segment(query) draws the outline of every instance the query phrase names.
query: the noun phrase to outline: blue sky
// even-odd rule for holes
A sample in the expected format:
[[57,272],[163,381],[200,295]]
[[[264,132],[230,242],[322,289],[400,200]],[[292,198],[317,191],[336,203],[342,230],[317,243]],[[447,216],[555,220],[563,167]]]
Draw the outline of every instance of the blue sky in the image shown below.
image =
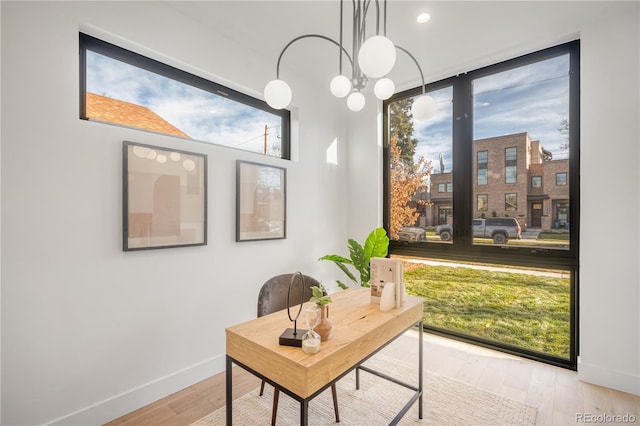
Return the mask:
[[87,90],[100,95],[136,104],[145,106],[193,138],[197,140],[259,152],[263,152],[265,125],[267,125],[269,148],[279,148],[281,120],[278,116],[245,105],[211,93],[141,69],[90,51],[87,54]]
[[[473,82],[473,124],[474,140],[517,133],[528,132],[532,140],[539,140],[544,148],[552,152],[554,159],[568,158],[568,152],[560,148],[567,137],[558,131],[562,119],[568,118],[569,104],[569,59],[568,54],[533,64],[478,79]],[[422,156],[431,161],[435,171],[439,171],[439,153],[443,152],[445,171],[451,171],[452,121],[452,89],[449,87],[430,93],[437,103],[437,112],[435,117],[425,122],[414,121],[414,135],[419,142],[416,152],[416,158]]]
[[[269,149],[279,148],[280,122],[279,117],[208,92],[89,51],[87,57],[87,90],[108,97],[146,106],[194,139],[259,152],[263,151],[265,125],[268,125]],[[555,159],[568,158],[568,153],[560,148],[566,137],[558,131],[562,119],[568,117],[568,83],[569,57],[565,55],[478,79],[473,82],[474,140],[516,133],[528,132],[532,140],[540,140],[543,147],[552,152]],[[448,87],[431,93],[438,105],[436,116],[427,122],[414,121],[414,135],[419,141],[416,151],[416,158],[422,156],[431,161],[435,171],[439,171],[439,154],[443,154],[446,172],[451,170],[452,122],[452,89]]]

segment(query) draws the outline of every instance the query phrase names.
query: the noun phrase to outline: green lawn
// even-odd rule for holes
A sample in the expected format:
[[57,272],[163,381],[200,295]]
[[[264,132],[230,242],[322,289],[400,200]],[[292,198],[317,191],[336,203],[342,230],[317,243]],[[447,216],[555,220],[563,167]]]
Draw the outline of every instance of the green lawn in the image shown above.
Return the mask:
[[569,279],[508,272],[489,271],[466,267],[432,266],[406,267],[405,277],[406,293],[424,298],[424,320],[425,324],[514,345],[569,359],[569,298]]

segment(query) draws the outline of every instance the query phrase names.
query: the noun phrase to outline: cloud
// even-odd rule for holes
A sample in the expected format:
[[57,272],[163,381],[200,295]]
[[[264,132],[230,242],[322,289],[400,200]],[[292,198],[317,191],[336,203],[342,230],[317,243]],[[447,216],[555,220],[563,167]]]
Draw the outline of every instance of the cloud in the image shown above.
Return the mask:
[[87,91],[123,101],[145,106],[178,128],[197,140],[259,152],[263,152],[266,124],[267,128],[269,147],[280,146],[281,117],[224,97],[139,68],[90,51],[87,51]]
[[[560,147],[565,143],[566,135],[561,134],[558,129],[562,119],[568,118],[569,104],[569,58],[567,54],[557,57],[476,79],[472,82],[473,100],[473,138],[478,139],[527,132],[533,140],[540,140],[542,146],[551,151],[555,158],[566,158],[566,154]],[[438,110],[436,116],[428,122],[414,122],[414,135],[420,141],[416,151],[416,157],[423,156],[431,161],[439,168],[439,153],[442,152],[445,160],[445,169],[451,169],[453,136],[452,127],[454,122],[452,102],[453,89],[448,87],[429,94],[437,100]]]

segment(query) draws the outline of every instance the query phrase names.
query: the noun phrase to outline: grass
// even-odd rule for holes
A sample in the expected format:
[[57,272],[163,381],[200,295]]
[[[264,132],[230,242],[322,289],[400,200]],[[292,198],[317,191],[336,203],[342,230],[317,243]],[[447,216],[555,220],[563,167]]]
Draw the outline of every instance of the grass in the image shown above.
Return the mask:
[[424,298],[424,324],[505,343],[569,359],[570,326],[569,319],[569,279],[500,271],[475,269],[471,267],[463,267],[422,265],[407,267],[405,273],[405,282],[407,293]]

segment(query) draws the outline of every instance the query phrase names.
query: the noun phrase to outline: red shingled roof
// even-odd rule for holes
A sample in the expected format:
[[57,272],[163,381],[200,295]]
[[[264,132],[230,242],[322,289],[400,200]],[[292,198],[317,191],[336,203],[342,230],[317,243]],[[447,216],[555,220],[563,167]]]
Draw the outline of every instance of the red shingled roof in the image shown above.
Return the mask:
[[146,107],[139,105],[103,96],[88,92],[86,100],[86,113],[88,118],[105,121],[162,133],[176,135],[182,137],[189,138],[191,137]]

